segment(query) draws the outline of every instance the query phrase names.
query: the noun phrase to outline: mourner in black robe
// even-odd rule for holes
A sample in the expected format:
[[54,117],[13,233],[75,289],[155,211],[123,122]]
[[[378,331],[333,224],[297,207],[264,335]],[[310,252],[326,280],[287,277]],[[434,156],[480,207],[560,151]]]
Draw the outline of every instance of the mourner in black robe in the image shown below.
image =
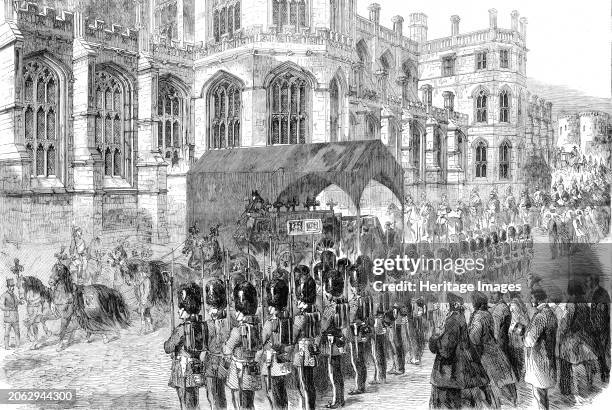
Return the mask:
[[[492,406],[492,394],[488,385],[489,380],[483,367],[470,344],[463,306],[463,298],[447,292],[447,300],[450,306],[450,310],[445,320],[441,333],[433,335],[429,341],[429,349],[436,355],[431,375],[432,392],[430,402],[430,408],[462,408],[462,391],[470,389],[477,388],[482,391],[487,406]],[[470,406],[476,406],[475,398],[471,398]]]

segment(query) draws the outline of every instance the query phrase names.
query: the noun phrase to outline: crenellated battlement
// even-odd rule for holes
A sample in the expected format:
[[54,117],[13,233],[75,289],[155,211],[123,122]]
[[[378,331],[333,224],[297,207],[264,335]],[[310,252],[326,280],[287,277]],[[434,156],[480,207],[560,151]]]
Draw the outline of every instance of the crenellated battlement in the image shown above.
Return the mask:
[[65,34],[72,34],[74,27],[74,16],[72,12],[60,10],[59,13],[56,9],[49,7],[44,7],[41,9],[36,3],[28,2],[22,2],[17,10],[17,20],[19,25],[33,31],[48,30],[56,32],[61,32]]
[[97,19],[85,19],[85,25],[84,36],[86,40],[96,43],[104,44],[113,47],[135,52],[138,52],[138,31],[131,28],[126,28],[120,25],[106,23],[105,21]]

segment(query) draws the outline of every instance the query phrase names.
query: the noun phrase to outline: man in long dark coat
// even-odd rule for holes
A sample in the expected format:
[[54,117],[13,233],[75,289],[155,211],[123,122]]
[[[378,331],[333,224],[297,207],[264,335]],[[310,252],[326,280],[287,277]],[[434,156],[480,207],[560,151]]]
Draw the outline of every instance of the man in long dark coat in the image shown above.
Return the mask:
[[602,382],[606,383],[609,379],[610,369],[608,362],[610,351],[610,295],[599,283],[599,275],[592,275],[589,279],[591,308],[590,312],[591,324],[591,329],[596,346],[596,350]]
[[[441,333],[432,336],[429,341],[429,349],[436,355],[431,376],[432,391],[430,402],[430,408],[453,408],[457,409],[462,407],[462,391],[467,389],[478,388],[484,392],[486,404],[490,407],[492,403],[492,395],[489,385],[489,380],[482,365],[478,359],[478,356],[470,345],[466,321],[464,316],[463,299],[455,294],[447,293],[447,299],[450,310],[445,320]],[[477,403],[470,403],[472,407]]]

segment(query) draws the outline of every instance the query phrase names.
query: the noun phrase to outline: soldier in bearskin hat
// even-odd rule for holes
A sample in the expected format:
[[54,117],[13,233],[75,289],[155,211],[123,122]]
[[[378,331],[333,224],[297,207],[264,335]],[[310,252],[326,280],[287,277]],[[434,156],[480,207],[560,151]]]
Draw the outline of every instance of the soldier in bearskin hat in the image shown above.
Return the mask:
[[344,298],[344,277],[342,273],[332,268],[328,274],[324,286],[324,292],[328,302],[323,313],[319,343],[322,355],[327,356],[328,362],[328,372],[332,389],[332,401],[325,406],[327,408],[336,408],[344,406],[344,379],[341,365],[344,352],[346,339],[344,330],[348,328],[348,304]]
[[317,347],[315,343],[315,339],[320,333],[321,318],[315,307],[316,297],[316,284],[313,278],[307,272],[302,272],[296,279],[296,297],[298,301],[298,305],[299,313],[294,317],[293,330],[293,344],[295,349],[293,364],[298,369],[298,374],[302,407],[305,410],[315,410],[316,393],[313,370],[317,363],[316,357],[318,353]]
[[225,283],[219,279],[212,279],[206,285],[206,303],[209,307],[207,316],[208,338],[208,352],[204,362],[206,371],[207,383],[207,396],[211,409],[222,409],[227,407],[227,402],[225,392],[225,381],[227,374],[227,368],[229,364],[225,359],[223,355],[223,346],[229,335],[229,330],[227,314],[227,306],[228,304]]
[[266,289],[267,302],[269,317],[264,324],[262,334],[262,340],[264,351],[264,361],[263,372],[265,379],[267,396],[273,409],[288,409],[288,402],[286,384],[287,376],[292,373],[292,363],[290,357],[292,324],[287,310],[289,291],[289,287],[284,279],[276,278],[267,284]]
[[203,367],[200,357],[206,349],[207,334],[207,328],[203,322],[200,313],[202,301],[202,288],[194,282],[181,286],[178,291],[178,299],[179,317],[184,321],[175,328],[170,337],[164,344],[164,349],[167,354],[171,354],[173,358],[169,386],[175,387],[179,398],[181,409],[199,409],[199,388],[205,385]]
[[349,302],[350,312],[350,350],[355,376],[355,388],[347,393],[350,395],[365,394],[365,384],[367,377],[367,369],[365,359],[367,348],[367,343],[370,338],[371,330],[369,323],[370,318],[373,312],[373,302],[371,297],[367,293],[368,277],[371,273],[372,269],[372,265],[368,258],[362,255],[358,257],[354,267],[351,271],[350,280],[350,288],[352,296]]
[[260,368],[255,359],[256,352],[262,348],[260,322],[256,315],[258,306],[258,297],[256,288],[249,281],[244,281],[235,285],[233,292],[234,307],[237,326],[233,327],[223,349],[224,355],[231,357],[226,383],[231,390],[234,407],[244,409],[254,409],[254,396],[256,391],[261,389]]

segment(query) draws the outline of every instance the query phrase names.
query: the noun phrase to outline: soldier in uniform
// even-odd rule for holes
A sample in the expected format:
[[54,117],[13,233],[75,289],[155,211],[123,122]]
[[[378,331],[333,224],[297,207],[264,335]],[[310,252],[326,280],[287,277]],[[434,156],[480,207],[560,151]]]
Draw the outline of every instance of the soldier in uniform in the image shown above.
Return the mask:
[[367,369],[365,360],[365,356],[367,349],[367,343],[371,333],[371,329],[368,322],[373,310],[372,298],[368,296],[366,292],[368,272],[371,268],[363,256],[359,256],[354,267],[351,271],[350,280],[350,288],[353,296],[349,302],[350,322],[351,333],[350,344],[351,360],[355,374],[355,388],[347,393],[350,395],[356,395],[365,393],[365,384],[367,377]]
[[208,351],[204,361],[207,381],[206,385],[207,389],[207,398],[212,410],[224,409],[228,406],[225,393],[225,381],[227,374],[227,363],[223,355],[223,344],[227,339],[229,331],[229,324],[227,316],[227,298],[225,285],[223,281],[219,279],[213,279],[206,284],[206,303],[209,307],[208,312],[208,317],[206,322],[208,329]]
[[246,409],[253,409],[255,392],[261,389],[260,368],[255,358],[257,350],[261,350],[260,324],[256,314],[258,306],[258,297],[256,288],[249,281],[243,281],[234,287],[233,296],[237,326],[232,328],[228,339],[223,348],[223,354],[231,357],[226,384],[232,391],[232,399],[235,408]]
[[[386,352],[387,329],[384,324],[385,313],[390,310],[390,300],[388,291],[378,292],[377,302],[371,320],[373,327],[371,348],[374,361],[374,379],[370,384],[386,383],[386,369],[387,365]],[[386,282],[384,274],[378,277],[379,280]]]
[[297,286],[296,291],[299,313],[294,317],[293,332],[293,344],[296,348],[294,354],[293,365],[297,368],[302,406],[304,410],[315,410],[316,393],[313,370],[317,363],[316,357],[318,353],[317,348],[315,343],[315,339],[320,333],[321,318],[320,313],[316,311],[314,304],[316,300],[316,284],[313,278],[307,273],[301,273],[296,279]]
[[292,363],[290,359],[292,322],[286,309],[288,303],[289,289],[286,281],[282,279],[273,279],[266,287],[268,309],[270,316],[263,326],[262,337],[264,352],[264,365],[263,370],[268,398],[273,409],[288,409],[288,402],[286,384],[287,376],[292,373]]
[[6,280],[7,291],[0,296],[0,308],[4,313],[4,337],[5,349],[9,350],[10,333],[11,329],[13,330],[15,339],[15,348],[19,347],[20,343],[19,317],[18,314],[18,306],[20,302],[18,297],[14,294],[15,284],[14,279],[10,278]]
[[73,239],[71,243],[69,252],[72,259],[77,269],[77,277],[75,282],[82,283],[84,274],[87,270],[88,258],[88,250],[87,245],[83,237],[83,233],[81,227],[76,227],[73,231]]
[[348,305],[346,301],[343,297],[344,285],[344,278],[341,272],[334,270],[330,270],[323,288],[328,302],[323,313],[321,324],[321,335],[317,343],[321,346],[321,354],[328,357],[328,373],[332,389],[332,401],[325,406],[327,408],[336,408],[344,406],[344,377],[342,373],[342,356],[345,350],[345,330],[348,326]]
[[203,366],[200,358],[206,347],[206,327],[199,315],[202,302],[202,291],[200,286],[195,283],[191,283],[182,286],[178,291],[178,299],[179,317],[184,321],[173,330],[170,337],[164,344],[165,353],[172,355],[172,366],[169,386],[174,387],[178,395],[181,409],[199,409],[199,388],[204,386]]

